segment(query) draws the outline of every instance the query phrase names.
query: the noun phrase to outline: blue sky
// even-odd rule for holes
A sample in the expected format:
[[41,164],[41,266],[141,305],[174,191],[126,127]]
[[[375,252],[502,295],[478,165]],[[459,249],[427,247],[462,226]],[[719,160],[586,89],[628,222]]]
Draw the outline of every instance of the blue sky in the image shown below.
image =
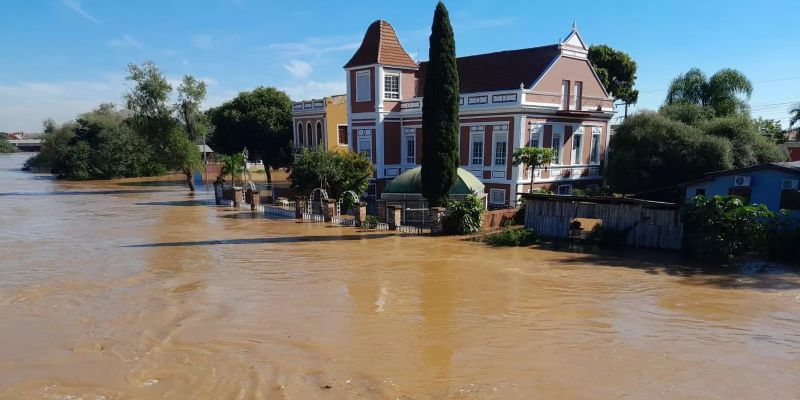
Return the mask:
[[[210,85],[206,106],[219,104],[241,92],[261,85],[280,87],[297,100],[344,92],[343,66],[358,45],[368,24],[377,19],[387,19],[395,28],[406,50],[417,59],[427,59],[427,39],[435,1],[388,2],[380,1],[338,1],[316,2],[236,0],[144,0],[123,2],[99,0],[5,0],[0,21],[0,130],[36,132],[46,116],[64,122],[102,102],[119,102],[125,89],[125,65],[153,59],[172,81],[188,73],[205,80]],[[797,24],[800,2],[788,0],[740,1],[573,1],[569,2],[452,0],[447,2],[456,35],[459,56],[551,44],[567,35],[574,20],[587,43],[606,44],[629,53],[639,64],[640,101],[636,108],[657,108],[662,102],[670,79],[696,65],[710,74],[723,67],[734,67],[745,73],[756,85],[751,102],[754,115],[782,119],[785,128],[790,104],[800,101],[800,57]]]

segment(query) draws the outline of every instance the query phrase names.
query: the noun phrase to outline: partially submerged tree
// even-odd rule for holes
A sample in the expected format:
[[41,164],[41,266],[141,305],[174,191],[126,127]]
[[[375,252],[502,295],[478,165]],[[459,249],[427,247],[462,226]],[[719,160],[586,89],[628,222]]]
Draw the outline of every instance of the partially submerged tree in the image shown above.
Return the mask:
[[304,148],[295,162],[290,174],[289,179],[293,187],[302,191],[307,191],[316,188],[322,188],[333,198],[339,198],[347,191],[352,191],[359,195],[365,193],[367,189],[374,170],[371,161],[361,153],[332,151],[325,149],[312,149]]
[[[160,163],[169,169],[182,171],[186,175],[188,188],[194,192],[194,184],[191,171],[199,165],[199,151],[187,132],[182,133],[178,122],[173,116],[174,108],[168,103],[172,87],[154,62],[147,60],[140,66],[131,63],[128,67],[129,74],[126,80],[133,82],[134,86],[124,97],[127,107],[133,114],[130,120],[130,124],[138,134],[147,139]],[[204,95],[205,85],[192,79],[184,79],[184,91],[180,96],[187,111],[191,111],[194,101],[199,105],[198,95]]]
[[665,104],[688,103],[711,107],[717,116],[727,116],[737,114],[746,114],[750,111],[747,101],[752,94],[753,89],[752,84],[747,77],[737,70],[729,68],[721,69],[709,78],[699,68],[692,68],[687,72],[676,77],[670,84]]
[[[200,163],[199,154],[195,145],[199,137],[202,124],[201,120],[204,115],[199,112],[200,105],[204,99],[206,94],[206,85],[203,81],[199,81],[190,75],[185,75],[178,89],[178,99],[175,105],[178,114],[184,125],[185,135],[188,141],[181,140],[178,136],[174,137],[170,137],[170,146],[174,152],[179,153],[179,157],[181,161],[179,166],[185,175],[187,183],[191,191],[195,191],[195,187],[193,179],[193,171]],[[174,130],[170,133],[175,136],[176,132]],[[194,147],[194,151],[190,150],[189,147]]]
[[616,99],[621,101],[627,105],[637,103],[639,91],[634,88],[636,78],[637,66],[636,62],[626,53],[612,48],[606,45],[593,45],[589,47],[588,58],[598,75],[604,87]]
[[730,169],[734,164],[733,148],[728,140],[718,137],[703,134],[699,129],[651,112],[645,112],[631,116],[617,128],[609,146],[614,149],[608,165],[608,183],[614,191],[622,193],[633,193],[664,188],[681,183],[706,172]]
[[435,10],[430,38],[429,59],[425,75],[422,114],[423,135],[421,171],[423,194],[430,206],[446,206],[449,192],[456,180],[459,157],[458,150],[459,106],[459,79],[455,51],[455,41],[447,10],[443,3],[439,2]]
[[226,153],[242,152],[246,147],[252,154],[257,154],[264,163],[268,183],[273,182],[270,169],[289,166],[292,162],[292,130],[291,101],[286,93],[275,88],[260,87],[248,92],[243,92],[233,99],[209,110],[207,114],[214,127],[214,133],[210,142],[215,151]]
[[532,193],[534,189],[534,173],[535,169],[552,163],[555,157],[555,152],[550,148],[522,147],[515,150],[513,154],[513,166],[526,165],[530,170],[530,177],[531,181],[530,186],[530,192]]
[[235,186],[237,178],[241,176],[244,171],[244,166],[246,161],[242,153],[228,154],[230,155],[223,154],[218,157],[222,164],[222,167],[220,173],[222,176],[229,175],[231,176],[231,185]]

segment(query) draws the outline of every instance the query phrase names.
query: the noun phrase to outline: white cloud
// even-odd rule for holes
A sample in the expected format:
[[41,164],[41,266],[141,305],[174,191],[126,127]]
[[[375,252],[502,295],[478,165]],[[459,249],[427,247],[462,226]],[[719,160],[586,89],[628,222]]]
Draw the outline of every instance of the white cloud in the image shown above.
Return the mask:
[[360,38],[343,36],[332,36],[330,37],[310,37],[301,42],[275,43],[261,47],[262,50],[273,51],[277,51],[287,55],[319,55],[325,53],[356,50],[360,44]]
[[312,66],[308,63],[303,61],[297,60],[292,60],[287,64],[282,66],[291,74],[293,78],[300,79],[307,78],[311,74],[313,70]]
[[321,82],[310,81],[297,85],[281,87],[279,88],[283,90],[295,101],[308,99],[317,98],[345,93],[346,83],[343,81],[337,81]]
[[137,41],[127,34],[123,34],[121,38],[113,39],[108,41],[108,45],[114,47],[128,47],[143,48],[142,44]]
[[50,117],[61,123],[74,119],[77,115],[91,110],[101,103],[106,102],[120,103],[122,94],[125,90],[124,83],[124,76],[116,75],[108,75],[103,79],[95,81],[24,82],[11,85],[0,86],[0,126],[12,131],[41,132],[41,124],[44,119]]
[[79,0],[62,0],[63,4],[85,18],[95,23],[99,23],[99,21],[93,16],[84,10],[81,5]]
[[212,36],[203,34],[205,35],[196,35],[192,37],[192,42],[194,46],[200,48],[209,49],[213,47],[213,43]]

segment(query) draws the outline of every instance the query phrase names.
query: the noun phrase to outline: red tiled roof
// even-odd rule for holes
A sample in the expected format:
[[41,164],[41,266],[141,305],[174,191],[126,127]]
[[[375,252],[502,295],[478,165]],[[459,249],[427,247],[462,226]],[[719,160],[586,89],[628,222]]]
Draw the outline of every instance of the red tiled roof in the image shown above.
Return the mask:
[[391,66],[402,67],[417,68],[417,64],[402,47],[392,26],[387,21],[379,20],[374,22],[369,26],[360,46],[353,56],[343,68],[348,68],[356,66],[376,64],[381,64]]
[[[456,58],[459,74],[459,85],[460,93],[469,93],[486,91],[519,89],[521,82],[526,88],[532,85],[559,54],[558,44],[517,50],[504,51]],[[421,62],[417,74],[419,81],[419,96],[423,96],[425,70],[428,62]]]

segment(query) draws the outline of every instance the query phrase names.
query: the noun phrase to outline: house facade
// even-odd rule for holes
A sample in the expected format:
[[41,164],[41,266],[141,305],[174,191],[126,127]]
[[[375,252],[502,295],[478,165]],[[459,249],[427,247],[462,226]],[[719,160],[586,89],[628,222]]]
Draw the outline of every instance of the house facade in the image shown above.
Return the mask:
[[[497,206],[514,204],[520,194],[530,190],[529,168],[513,165],[512,154],[514,149],[522,146],[549,147],[556,150],[557,160],[551,166],[534,171],[536,187],[567,193],[573,188],[599,185],[602,181],[600,166],[605,158],[609,135],[609,121],[613,114],[613,99],[605,90],[587,58],[588,48],[574,26],[566,39],[554,45],[461,57],[457,59],[460,81],[459,140],[460,166],[478,177],[484,183],[489,205]],[[420,165],[422,148],[422,108],[426,63],[416,63],[403,48],[392,27],[387,21],[375,21],[369,27],[359,48],[344,67],[347,78],[347,123],[350,128],[349,148],[368,155],[376,167],[374,190],[378,196],[385,184],[401,173]]]
[[321,147],[326,149],[347,151],[349,147],[349,141],[347,117],[347,98],[344,94],[317,99],[306,100],[293,103],[292,113],[293,121],[293,142],[296,150],[303,148],[316,148]]
[[686,188],[686,201],[698,195],[709,197],[719,195],[735,195],[752,204],[764,204],[771,210],[777,212],[783,209],[797,213],[800,209],[800,161],[793,162],[778,162],[762,164],[745,168],[708,173],[696,180],[688,182],[682,185]]

